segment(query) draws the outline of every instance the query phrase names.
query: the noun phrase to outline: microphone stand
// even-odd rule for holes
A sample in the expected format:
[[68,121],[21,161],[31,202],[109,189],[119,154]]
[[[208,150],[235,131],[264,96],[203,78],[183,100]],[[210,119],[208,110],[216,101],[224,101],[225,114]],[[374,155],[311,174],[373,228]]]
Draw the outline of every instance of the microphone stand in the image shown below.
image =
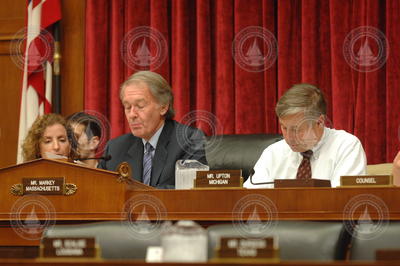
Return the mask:
[[254,167],[252,170],[251,168],[249,179],[250,177],[250,183],[253,185],[263,185],[272,184],[276,183],[274,181],[266,182],[253,182],[253,176],[255,173]]
[[85,161],[86,160],[103,160],[107,161],[111,159],[112,158],[111,155],[107,155],[107,156],[100,157],[96,157],[80,158],[74,158],[73,160]]

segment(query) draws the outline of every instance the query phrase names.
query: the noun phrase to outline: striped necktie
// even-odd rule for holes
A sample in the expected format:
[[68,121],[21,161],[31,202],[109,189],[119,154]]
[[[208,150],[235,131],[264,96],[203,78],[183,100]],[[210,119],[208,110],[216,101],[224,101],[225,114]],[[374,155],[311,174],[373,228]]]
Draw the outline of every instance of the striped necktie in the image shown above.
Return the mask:
[[154,149],[152,145],[148,142],[145,145],[145,150],[143,158],[143,177],[142,179],[144,184],[149,185],[150,185],[151,173],[152,165],[152,161],[153,157],[152,152]]

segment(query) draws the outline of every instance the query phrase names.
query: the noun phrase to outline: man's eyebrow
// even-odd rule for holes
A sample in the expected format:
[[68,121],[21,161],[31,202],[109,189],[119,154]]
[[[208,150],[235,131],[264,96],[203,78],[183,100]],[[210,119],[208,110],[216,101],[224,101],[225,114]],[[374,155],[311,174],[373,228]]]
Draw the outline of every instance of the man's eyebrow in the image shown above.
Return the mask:
[[122,104],[132,104],[140,102],[146,102],[146,99],[144,98],[139,98],[141,99],[136,99],[132,102],[127,102],[126,100],[122,101]]

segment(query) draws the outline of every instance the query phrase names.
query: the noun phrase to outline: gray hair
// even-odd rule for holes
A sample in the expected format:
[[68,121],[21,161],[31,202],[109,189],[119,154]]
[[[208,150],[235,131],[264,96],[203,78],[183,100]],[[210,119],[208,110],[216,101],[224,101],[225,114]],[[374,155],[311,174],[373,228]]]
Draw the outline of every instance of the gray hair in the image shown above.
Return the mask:
[[317,117],[321,115],[326,115],[326,102],[323,94],[320,89],[313,85],[305,83],[297,84],[293,86],[286,92],[282,96],[279,100],[276,106],[275,110],[278,117],[280,118],[286,115],[290,115],[295,114],[301,112],[305,112],[309,116]]
[[157,73],[149,71],[139,71],[129,77],[120,87],[120,98],[122,102],[123,97],[124,89],[128,86],[132,84],[139,83],[145,83],[149,88],[151,93],[161,105],[164,106],[168,105],[168,110],[164,117],[167,119],[172,119],[175,114],[173,107],[173,95],[171,87],[168,83],[162,76]]

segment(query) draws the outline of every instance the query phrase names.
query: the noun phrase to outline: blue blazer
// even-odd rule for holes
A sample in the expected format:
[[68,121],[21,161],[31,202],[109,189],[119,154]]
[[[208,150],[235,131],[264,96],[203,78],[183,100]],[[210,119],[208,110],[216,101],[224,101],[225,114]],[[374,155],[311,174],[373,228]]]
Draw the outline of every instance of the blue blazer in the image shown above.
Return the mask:
[[[207,165],[205,150],[205,137],[202,131],[179,123],[173,120],[166,120],[165,124],[158,141],[154,156],[151,177],[150,185],[157,188],[171,189],[175,188],[175,164],[177,160],[184,159],[195,159],[202,163]],[[121,162],[128,162],[132,168],[132,175],[135,180],[142,182],[143,162],[143,157],[144,149],[142,139],[134,136],[133,134],[129,133],[113,139],[108,142],[104,153],[104,157],[111,155],[111,159],[107,161],[100,160],[98,168],[114,171]]]

